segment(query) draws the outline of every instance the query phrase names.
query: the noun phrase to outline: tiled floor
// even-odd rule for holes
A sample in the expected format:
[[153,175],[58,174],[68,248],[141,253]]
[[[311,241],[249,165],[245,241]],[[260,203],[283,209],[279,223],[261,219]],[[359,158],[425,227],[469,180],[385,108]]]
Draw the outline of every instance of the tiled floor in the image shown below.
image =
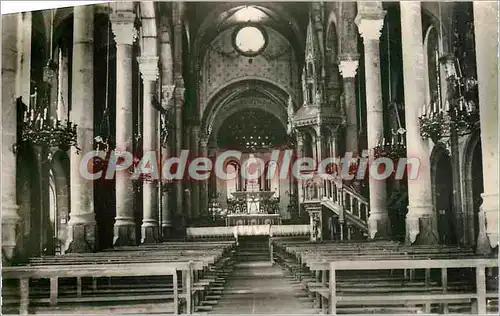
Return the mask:
[[249,262],[237,264],[233,274],[229,276],[222,296],[218,304],[213,309],[211,313],[220,314],[264,314],[268,313],[279,314],[307,314],[316,313],[316,310],[312,308],[312,302],[302,297],[305,293],[297,286],[292,284],[290,279],[286,278],[281,268],[277,266],[273,266],[268,262]]

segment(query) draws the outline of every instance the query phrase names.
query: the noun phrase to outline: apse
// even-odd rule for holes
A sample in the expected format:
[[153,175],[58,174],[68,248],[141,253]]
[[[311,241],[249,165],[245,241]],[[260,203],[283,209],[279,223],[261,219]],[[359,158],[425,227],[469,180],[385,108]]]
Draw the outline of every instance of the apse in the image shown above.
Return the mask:
[[238,150],[245,152],[262,151],[267,151],[285,144],[286,132],[284,126],[277,117],[262,109],[251,108],[253,109],[243,109],[233,114],[227,118],[218,132],[217,139],[218,147],[227,149]]

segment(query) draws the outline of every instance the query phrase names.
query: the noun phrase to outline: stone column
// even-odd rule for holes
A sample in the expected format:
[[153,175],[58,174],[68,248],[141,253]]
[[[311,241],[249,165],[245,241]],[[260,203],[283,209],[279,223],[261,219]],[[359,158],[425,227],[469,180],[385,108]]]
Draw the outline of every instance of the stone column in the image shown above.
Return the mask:
[[330,155],[333,159],[333,157],[337,157],[340,155],[338,145],[338,126],[334,127],[331,127],[330,130],[330,147],[331,145]]
[[[296,135],[297,141],[295,157],[297,160],[302,158],[304,154],[303,155],[304,145],[304,138],[301,132],[297,130]],[[301,209],[300,205],[302,202],[304,197],[303,195],[302,186],[302,182],[298,179],[293,178],[295,182],[296,180],[297,190],[297,199],[299,207],[299,216],[301,215],[300,213]],[[292,163],[291,161],[292,167],[295,162],[296,161],[292,161]]]
[[314,144],[316,148],[316,153],[315,160],[316,158],[316,163],[319,164],[323,158],[324,155],[323,150],[323,141],[324,137],[325,136],[321,135],[321,130],[319,127],[317,131],[316,130],[315,144]]
[[[167,182],[163,182],[161,190],[161,217],[162,239],[170,237],[172,225],[172,217],[170,205],[169,201],[170,199],[170,194],[171,184]],[[169,153],[168,146],[164,146],[161,148],[162,160],[163,164],[163,160],[169,157]]]
[[340,59],[339,69],[343,79],[343,86],[346,111],[346,131],[345,135],[346,147],[346,152],[352,152],[353,156],[357,156],[359,148],[358,147],[358,134],[356,90],[355,79],[358,66],[358,56],[344,55]]
[[[182,134],[182,111],[184,103],[184,93],[185,89],[177,87],[175,90],[175,136],[175,155],[180,156],[182,149],[182,143],[183,139]],[[184,179],[175,181],[176,211],[176,216],[180,222],[176,223],[174,227],[177,227],[181,233],[185,230],[186,222],[186,213],[183,207],[183,201],[184,197],[183,188],[183,183]]]
[[[208,209],[210,201],[213,197],[216,197],[218,192],[217,189],[217,178],[214,171],[212,169],[212,172],[208,181],[208,200],[207,209],[201,210],[200,211],[201,215],[203,216],[207,216],[208,214]],[[214,166],[215,164],[217,153],[217,146],[212,141],[208,146],[208,157],[212,160],[213,164]]]
[[[192,200],[191,205],[190,216],[194,219],[198,217],[200,213],[200,203],[201,199],[200,194],[200,181],[194,179],[190,179],[191,181],[191,191],[192,195],[191,196]],[[199,153],[199,148],[200,126],[193,126],[191,133],[190,151],[191,161],[197,158]],[[201,193],[204,194],[204,192]]]
[[[175,96],[175,155],[180,155],[183,144],[183,109],[185,98],[184,93],[185,91],[183,75],[183,50],[184,14],[186,6],[184,2],[176,2],[172,4],[173,36],[173,62],[174,84],[176,85]],[[183,207],[183,181],[176,181],[175,185],[176,193],[176,214],[179,221],[175,225],[178,229],[179,233],[184,234],[186,225],[185,218],[185,210]]]
[[480,253],[490,253],[492,248],[498,247],[498,213],[499,209],[498,172],[499,149],[498,144],[498,62],[498,42],[499,6],[497,2],[479,1],[473,1],[474,15],[474,24],[477,66],[480,118],[483,175],[484,191],[482,195],[483,202],[480,208],[479,217],[480,229],[477,248]]
[[[132,65],[133,49],[132,45],[134,41],[135,33],[134,23],[135,19],[135,15],[130,7],[130,11],[118,11],[110,16],[113,31],[116,44],[116,117],[116,151],[127,151],[133,154],[133,119],[132,110],[133,106],[132,97]],[[134,192],[131,177],[130,170],[116,171],[116,215],[114,229],[114,245],[136,245],[136,239],[133,203]]]
[[70,115],[71,121],[77,125],[77,141],[81,151],[80,153],[72,146],[70,156],[71,163],[70,174],[71,200],[70,213],[70,219],[68,223],[68,229],[67,250],[74,252],[90,252],[95,248],[96,238],[96,226],[94,210],[94,197],[93,182],[82,177],[79,170],[82,156],[93,149],[94,126],[93,117],[94,88],[93,83],[94,71],[93,67],[94,61],[93,55],[94,47],[93,37],[94,27],[94,8],[90,6],[76,6],[74,10],[73,58],[72,75],[72,109]]
[[[201,180],[200,197],[200,206],[199,204],[200,209],[204,214],[208,213],[209,192],[208,189],[208,180],[203,180],[202,182]],[[208,139],[205,137],[201,137],[199,144],[200,148],[199,151],[200,157],[208,157]]]
[[408,181],[408,195],[409,201],[408,212],[406,216],[406,238],[408,243],[433,244],[438,242],[436,215],[433,210],[432,199],[430,165],[429,157],[430,153],[429,144],[420,137],[420,130],[418,118],[422,103],[426,96],[426,91],[424,55],[424,50],[422,37],[421,6],[419,1],[400,1],[401,13],[402,41],[403,64],[405,93],[405,110],[407,155],[409,159],[416,158],[420,163],[418,178]]
[[[18,212],[16,185],[16,154],[14,145],[17,143],[17,128],[16,93],[16,75],[19,75],[18,63],[17,59],[21,53],[18,49],[19,33],[22,31],[18,29],[18,14],[10,14],[2,17],[2,122],[2,157],[1,161],[2,179],[1,191],[2,205],[2,261],[12,259],[17,243],[18,224],[21,219]],[[29,90],[28,92],[28,99],[23,99],[25,103],[29,102]]]
[[[157,130],[158,124],[158,110],[152,105],[152,101],[156,94],[156,84],[159,77],[158,56],[141,56],[137,58],[139,65],[139,69],[142,75],[143,87],[143,155],[153,153],[156,155],[156,151],[158,147],[158,134]],[[141,228],[141,243],[153,243],[158,242],[159,238],[158,223],[158,180],[152,181],[143,181],[143,220]]]
[[[384,126],[381,85],[380,56],[379,40],[383,26],[385,11],[383,11],[381,2],[366,2],[358,3],[358,14],[355,20],[364,43],[364,54],[366,86],[367,126],[367,140],[371,159],[373,159],[373,149],[383,137]],[[388,236],[390,228],[387,205],[386,204],[387,195],[386,190],[386,183],[369,177],[370,211],[370,215],[368,220],[369,232],[370,238],[383,237]]]
[[[173,69],[172,46],[169,31],[169,27],[166,25],[162,25],[160,35],[161,47],[160,45],[161,61],[162,101],[162,107],[165,109],[169,109],[168,116],[163,116],[163,124],[170,120],[172,120],[173,116],[170,110],[173,106],[173,102],[175,87],[173,83]],[[162,182],[161,197],[161,216],[162,238],[164,240],[171,236],[172,226],[172,210],[170,200],[172,197],[171,192],[172,184],[166,181]],[[171,153],[171,148],[173,131],[169,127],[167,138],[162,141],[161,149],[162,161],[162,166],[164,160],[168,158]]]

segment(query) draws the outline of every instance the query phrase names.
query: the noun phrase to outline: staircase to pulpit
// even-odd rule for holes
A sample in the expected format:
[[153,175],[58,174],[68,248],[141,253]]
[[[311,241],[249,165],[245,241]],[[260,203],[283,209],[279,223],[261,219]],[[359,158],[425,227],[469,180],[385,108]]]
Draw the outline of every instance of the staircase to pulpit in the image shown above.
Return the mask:
[[342,180],[334,177],[323,178],[318,175],[314,175],[314,177],[303,184],[302,188],[303,204],[304,209],[309,213],[311,232],[310,236],[312,241],[332,240],[363,240],[368,238],[368,228],[369,204],[368,200],[355,190],[349,186],[345,185]]

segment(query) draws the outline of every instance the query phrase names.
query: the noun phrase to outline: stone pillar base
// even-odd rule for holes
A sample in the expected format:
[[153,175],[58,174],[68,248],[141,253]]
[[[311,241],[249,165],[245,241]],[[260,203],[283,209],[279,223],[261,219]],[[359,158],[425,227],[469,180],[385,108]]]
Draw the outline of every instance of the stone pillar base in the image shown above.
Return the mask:
[[439,243],[439,234],[437,230],[437,218],[431,214],[426,215],[412,216],[407,216],[406,221],[406,243],[412,245],[410,244],[433,245]]
[[368,219],[368,223],[369,239],[386,238],[390,236],[390,223],[389,218],[387,214],[371,214]]
[[159,241],[159,229],[157,224],[153,222],[144,222],[141,227],[141,243],[158,243]]
[[479,234],[478,234],[476,251],[478,254],[487,255],[492,254],[494,249],[498,247],[499,240],[498,227],[498,209],[496,209],[498,206],[498,195],[488,195],[482,194],[483,202],[481,206],[478,214],[479,228]]
[[127,246],[136,245],[136,234],[135,223],[131,220],[117,219],[114,228],[114,235],[113,246]]
[[167,225],[169,226],[162,226],[161,231],[162,229],[162,240],[165,240],[172,236],[172,229],[171,225]]
[[9,261],[13,259],[15,250],[17,245],[17,239],[18,225],[21,219],[18,214],[19,205],[6,205],[6,202],[2,207],[2,245],[3,261]]
[[80,222],[72,223],[70,219],[68,226],[68,239],[66,248],[66,252],[81,253],[94,252],[96,247],[96,225],[95,221],[89,222]]

